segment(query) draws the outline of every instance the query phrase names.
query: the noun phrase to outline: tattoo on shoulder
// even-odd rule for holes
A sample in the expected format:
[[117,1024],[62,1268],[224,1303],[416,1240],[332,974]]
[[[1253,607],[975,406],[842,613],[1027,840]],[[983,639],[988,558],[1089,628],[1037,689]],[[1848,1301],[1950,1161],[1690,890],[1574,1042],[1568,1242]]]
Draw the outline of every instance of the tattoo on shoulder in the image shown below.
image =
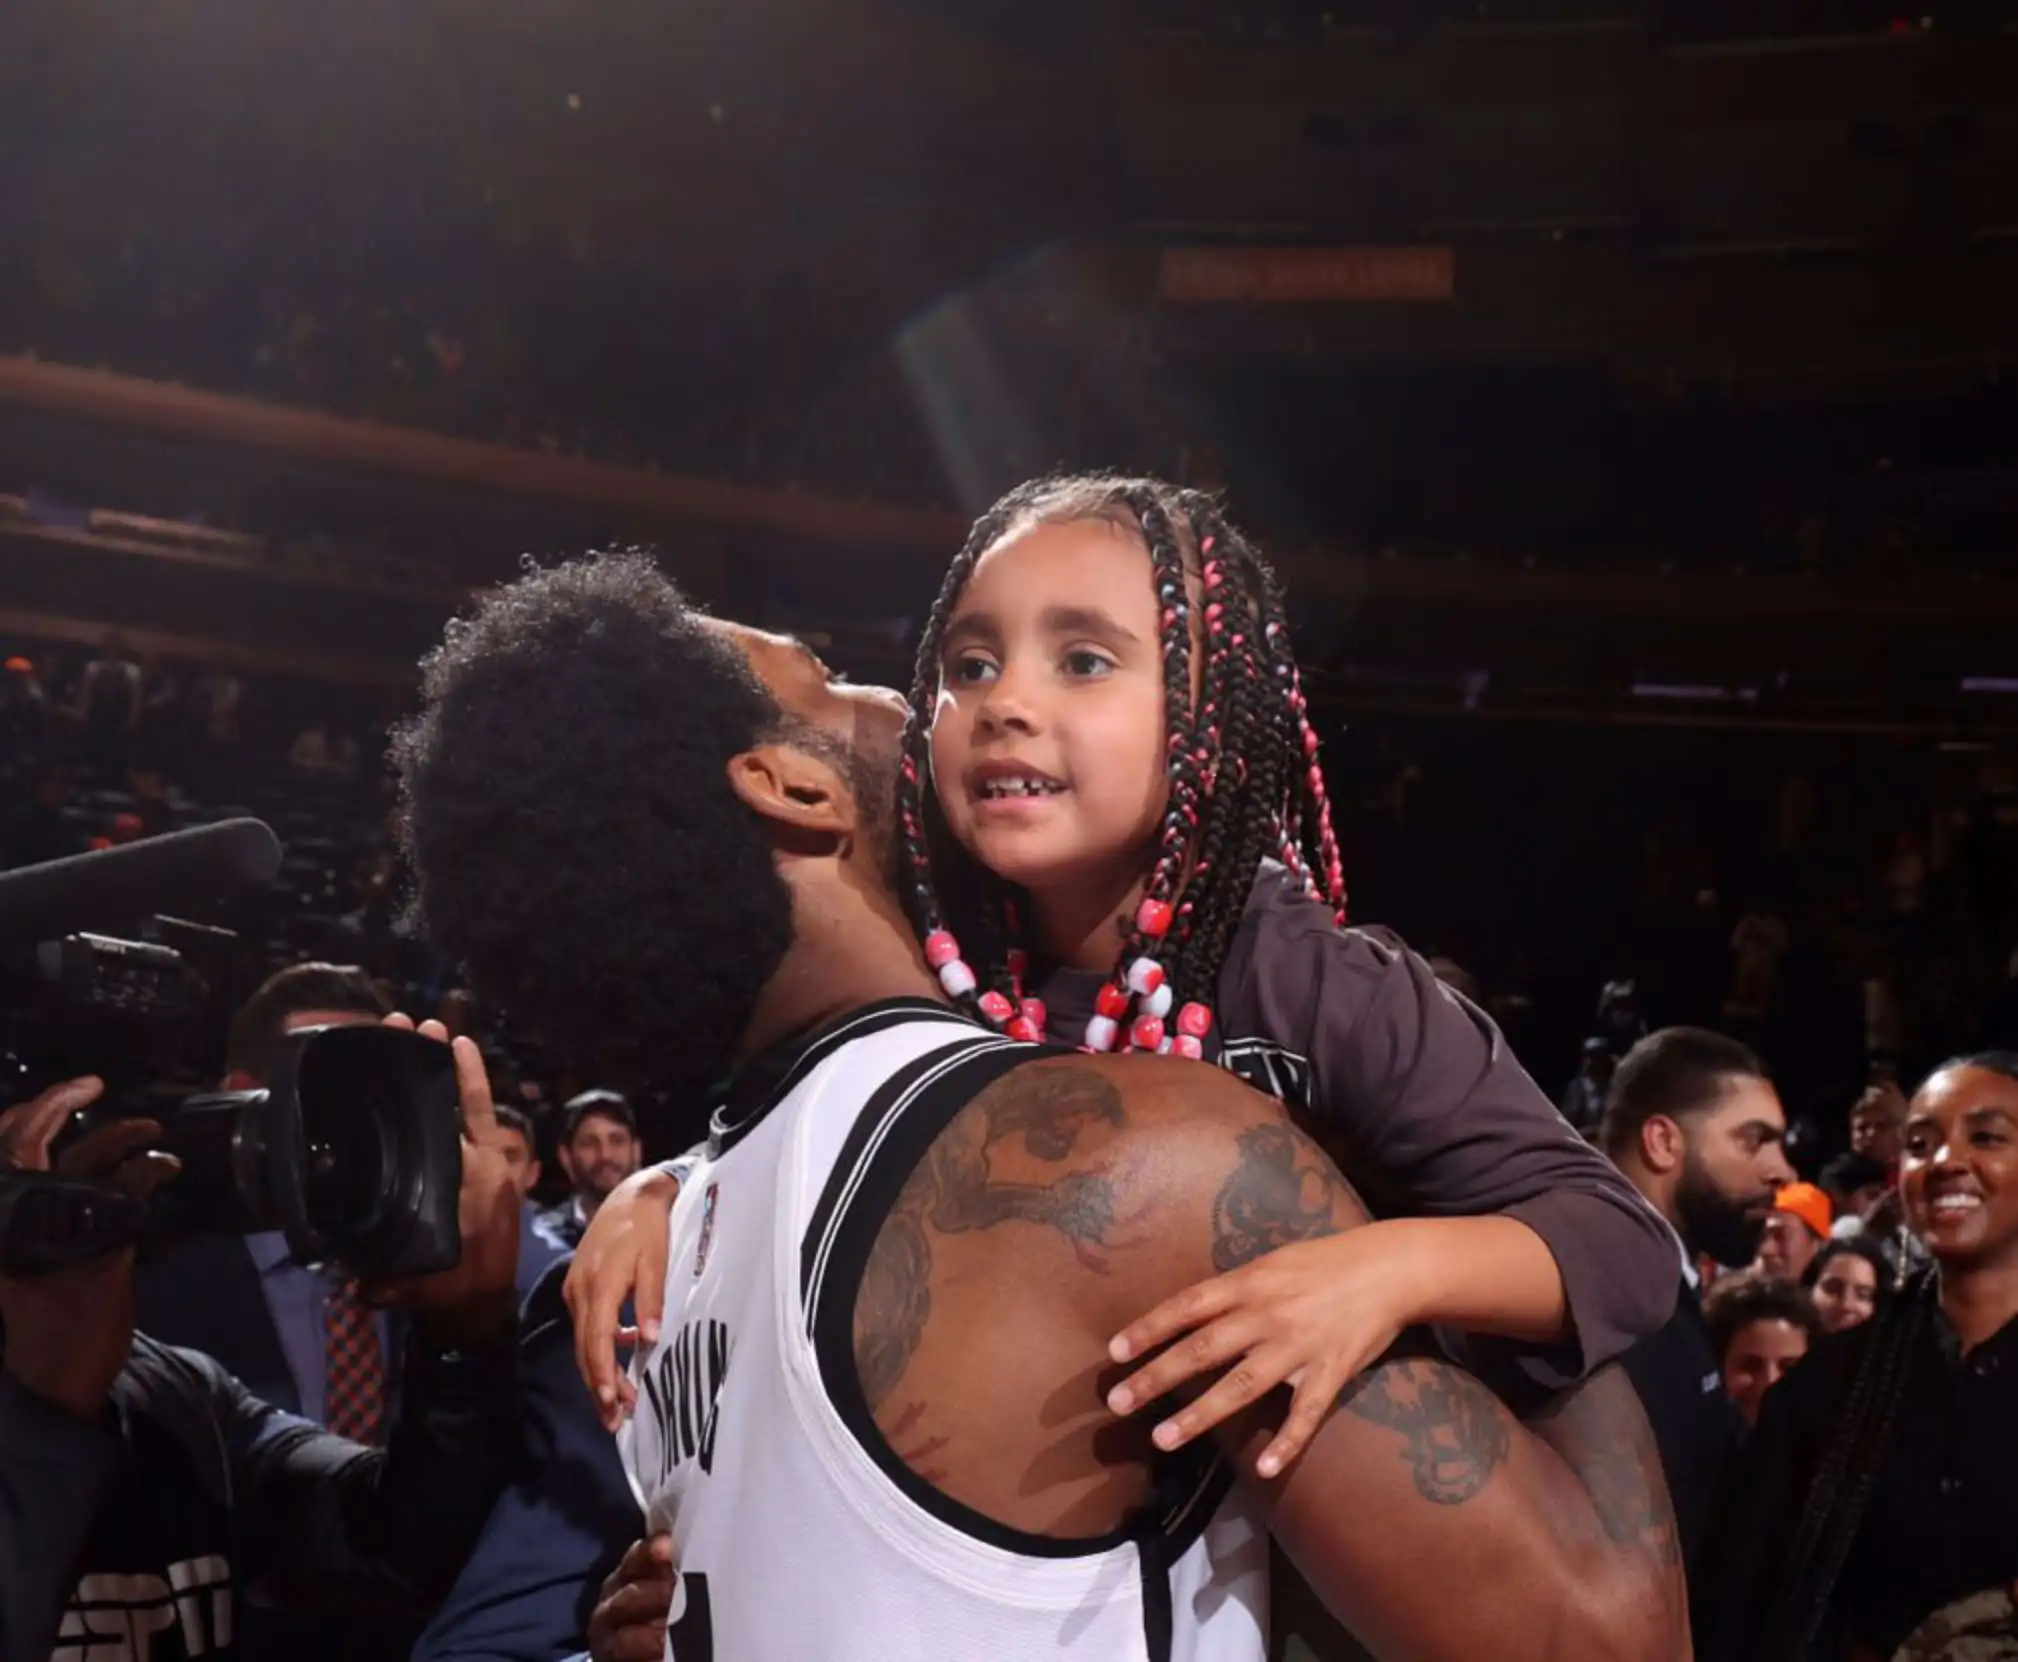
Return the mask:
[[1653,1552],[1665,1566],[1681,1562],[1679,1533],[1654,1439],[1641,1404],[1624,1372],[1614,1364],[1564,1393],[1530,1420],[1530,1428],[1562,1457],[1587,1492],[1600,1528],[1614,1545],[1638,1545]]
[[1252,1126],[1238,1135],[1238,1162],[1214,1199],[1212,1215],[1212,1258],[1216,1271],[1231,1270],[1287,1245],[1338,1233],[1333,1220],[1334,1199],[1349,1191],[1320,1150],[1292,1128],[1278,1121]]
[[[1082,1066],[1042,1065],[1021,1068],[997,1080],[952,1120],[907,1181],[871,1252],[855,1304],[855,1350],[859,1377],[872,1410],[886,1398],[902,1377],[922,1337],[931,1309],[932,1236],[985,1231],[1010,1222],[1033,1223],[1062,1235],[1084,1268],[1105,1274],[1108,1250],[1124,1244],[1122,1211],[1112,1176],[1087,1151],[1100,1132],[1124,1129],[1128,1119],[1121,1093],[1102,1073]],[[1063,1169],[1038,1181],[1005,1179],[993,1169],[994,1156],[1012,1144],[1029,1160]]]
[[1436,1505],[1458,1506],[1478,1495],[1508,1455],[1510,1438],[1506,1414],[1496,1398],[1471,1376],[1442,1362],[1413,1359],[1383,1363],[1357,1378],[1340,1394],[1339,1405],[1363,1420],[1398,1432],[1404,1440],[1400,1458],[1410,1466],[1417,1493]]

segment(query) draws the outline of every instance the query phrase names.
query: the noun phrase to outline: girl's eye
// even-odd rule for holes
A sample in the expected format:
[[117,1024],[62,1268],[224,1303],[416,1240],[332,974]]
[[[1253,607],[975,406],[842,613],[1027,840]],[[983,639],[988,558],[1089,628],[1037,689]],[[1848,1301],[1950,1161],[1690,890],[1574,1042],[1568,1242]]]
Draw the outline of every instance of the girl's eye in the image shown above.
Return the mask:
[[1096,677],[1105,674],[1114,667],[1113,660],[1106,655],[1092,649],[1080,648],[1068,652],[1064,657],[1063,666],[1068,674],[1077,677]]
[[983,657],[967,656],[955,660],[949,669],[947,678],[954,686],[971,686],[984,684],[994,679],[998,668]]

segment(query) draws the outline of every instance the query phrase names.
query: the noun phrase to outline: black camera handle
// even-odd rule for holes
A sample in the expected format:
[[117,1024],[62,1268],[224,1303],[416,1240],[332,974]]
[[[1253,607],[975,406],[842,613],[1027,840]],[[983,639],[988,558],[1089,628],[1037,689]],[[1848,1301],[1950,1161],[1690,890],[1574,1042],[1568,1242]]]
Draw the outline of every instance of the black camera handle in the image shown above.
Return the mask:
[[99,1184],[62,1177],[40,1171],[0,1170],[0,1274],[39,1275],[105,1256],[139,1241],[149,1211],[143,1198]]

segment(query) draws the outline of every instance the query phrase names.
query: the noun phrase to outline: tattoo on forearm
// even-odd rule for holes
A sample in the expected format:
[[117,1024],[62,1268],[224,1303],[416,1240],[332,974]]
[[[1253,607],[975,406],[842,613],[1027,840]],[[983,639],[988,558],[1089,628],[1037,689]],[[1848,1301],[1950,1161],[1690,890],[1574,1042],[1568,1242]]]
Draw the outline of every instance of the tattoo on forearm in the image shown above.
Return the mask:
[[1423,1359],[1387,1362],[1358,1377],[1340,1394],[1339,1405],[1365,1421],[1399,1432],[1403,1439],[1401,1457],[1411,1468],[1416,1490],[1425,1499],[1439,1505],[1460,1505],[1479,1494],[1509,1453],[1508,1417],[1495,1398],[1471,1376],[1446,1364]]
[[1224,1273],[1287,1245],[1338,1233],[1333,1220],[1334,1199],[1345,1187],[1321,1152],[1292,1129],[1279,1123],[1262,1123],[1240,1133],[1238,1163],[1213,1202],[1212,1255],[1215,1269]]
[[1599,1527],[1611,1543],[1651,1550],[1665,1566],[1681,1562],[1679,1535],[1655,1443],[1645,1415],[1626,1375],[1613,1365],[1570,1390],[1532,1418],[1529,1427],[1561,1456],[1587,1492]]
[[1035,1223],[1060,1233],[1084,1267],[1101,1274],[1109,1268],[1105,1250],[1121,1245],[1119,1204],[1111,1175],[1096,1166],[1063,1171],[1047,1183],[998,1179],[991,1168],[991,1152],[1015,1138],[1026,1156],[1053,1166],[1083,1157],[1088,1131],[1122,1129],[1127,1119],[1121,1094],[1103,1075],[1083,1067],[1037,1065],[1008,1074],[975,1099],[948,1126],[907,1181],[869,1256],[855,1307],[855,1352],[859,1377],[871,1410],[878,1408],[900,1381],[922,1337],[931,1309],[932,1236],[984,1231],[1008,1222]]

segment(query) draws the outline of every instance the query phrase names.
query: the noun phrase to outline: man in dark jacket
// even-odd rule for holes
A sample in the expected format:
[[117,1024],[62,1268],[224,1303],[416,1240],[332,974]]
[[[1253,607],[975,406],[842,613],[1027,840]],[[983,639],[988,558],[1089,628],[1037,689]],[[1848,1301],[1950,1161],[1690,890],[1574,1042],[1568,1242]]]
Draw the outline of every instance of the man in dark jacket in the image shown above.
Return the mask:
[[1755,1253],[1778,1188],[1792,1178],[1784,1152],[1785,1112],[1756,1055],[1737,1041],[1703,1030],[1671,1027],[1640,1040],[1620,1063],[1611,1084],[1603,1127],[1604,1148],[1675,1233],[1679,1292],[1675,1314],[1664,1328],[1633,1345],[1622,1358],[1654,1430],[1688,1563],[1692,1571],[1721,1473],[1739,1434],[1739,1422],[1722,1389],[1720,1361],[1703,1319],[1696,1259],[1704,1254],[1720,1263],[1748,1263]]
[[[132,1252],[34,1277],[0,1278],[0,1662],[103,1653],[176,1662],[256,1655],[246,1616],[254,1601],[301,1609],[425,1608],[452,1582],[517,1457],[514,1277],[519,1199],[502,1159],[483,1145],[492,1110],[475,1046],[455,1044],[464,1115],[461,1260],[455,1269],[371,1289],[378,1300],[403,1304],[415,1327],[404,1361],[404,1416],[385,1450],[364,1448],[260,1402],[212,1360],[135,1335]],[[143,1190],[173,1175],[173,1161],[146,1151],[159,1126],[121,1120],[85,1138],[65,1161],[64,1172]],[[0,1162],[15,1170],[45,1169],[55,1133],[101,1089],[89,1079],[62,1086],[0,1116]]]

